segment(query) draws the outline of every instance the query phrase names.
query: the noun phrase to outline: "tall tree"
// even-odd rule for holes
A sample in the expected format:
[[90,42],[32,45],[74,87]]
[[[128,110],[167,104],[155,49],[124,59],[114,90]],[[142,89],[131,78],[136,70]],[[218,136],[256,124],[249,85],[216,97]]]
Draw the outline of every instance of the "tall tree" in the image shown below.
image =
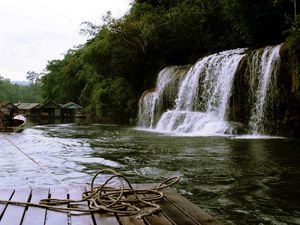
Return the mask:
[[[102,120],[109,119],[118,121],[134,117],[136,113],[138,100],[143,91],[154,87],[157,72],[164,67],[173,64],[188,64],[193,63],[203,56],[223,50],[241,47],[255,47],[283,42],[285,38],[282,33],[291,26],[291,19],[294,15],[292,0],[251,0],[247,1],[241,0],[135,0],[129,12],[123,17],[119,19],[114,19],[109,11],[98,24],[84,22],[85,29],[80,30],[82,34],[88,35],[90,39],[83,46],[69,51],[62,60],[53,60],[48,63],[46,75],[42,79],[43,96],[47,99],[51,99],[63,103],[70,100],[77,102],[84,106],[86,110],[95,115]],[[298,43],[297,35],[293,35],[293,43]]]
[[29,71],[25,74],[27,74],[26,77],[27,81],[28,80],[33,84],[38,82],[39,80],[40,74],[36,72],[32,71]]

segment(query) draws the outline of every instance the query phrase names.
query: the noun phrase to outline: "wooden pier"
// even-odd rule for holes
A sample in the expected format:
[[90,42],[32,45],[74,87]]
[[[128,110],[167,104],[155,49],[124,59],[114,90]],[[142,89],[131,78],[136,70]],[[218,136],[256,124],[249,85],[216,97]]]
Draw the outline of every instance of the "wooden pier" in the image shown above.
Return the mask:
[[[157,203],[161,208],[161,211],[138,218],[134,215],[120,215],[116,213],[97,211],[99,212],[80,213],[72,211],[61,212],[49,209],[30,206],[21,206],[8,203],[0,203],[0,225],[221,225],[221,223],[210,215],[203,211],[184,197],[179,194],[173,189],[169,188],[163,190],[164,198]],[[0,200],[4,200],[37,203],[42,199],[52,198],[61,199],[82,199],[82,194],[86,187],[80,186],[74,186],[68,190],[63,187],[37,188],[0,189]],[[146,185],[135,185],[135,188],[144,188]]]

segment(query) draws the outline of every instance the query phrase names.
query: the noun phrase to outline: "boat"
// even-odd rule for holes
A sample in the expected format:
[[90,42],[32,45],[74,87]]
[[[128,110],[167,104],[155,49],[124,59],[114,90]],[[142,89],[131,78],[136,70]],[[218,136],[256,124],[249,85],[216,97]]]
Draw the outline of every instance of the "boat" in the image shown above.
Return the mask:
[[14,116],[13,117],[10,122],[9,125],[5,125],[2,123],[0,123],[0,132],[18,132],[22,131],[24,126],[26,122],[27,121],[25,116],[20,114]]

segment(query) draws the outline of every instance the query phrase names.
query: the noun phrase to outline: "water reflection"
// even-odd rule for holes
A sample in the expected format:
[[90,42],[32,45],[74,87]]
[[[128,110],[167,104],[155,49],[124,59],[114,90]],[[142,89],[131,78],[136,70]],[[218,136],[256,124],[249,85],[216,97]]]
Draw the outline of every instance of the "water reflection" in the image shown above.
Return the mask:
[[[273,140],[271,143],[270,140],[249,140],[248,142],[240,141],[233,143],[232,150],[229,155],[232,163],[233,176],[236,180],[235,185],[232,186],[228,195],[232,199],[236,199],[236,203],[232,209],[237,218],[242,218],[246,221],[254,223],[259,223],[262,219],[269,224],[297,224],[292,222],[299,219],[300,214],[295,211],[296,207],[300,203],[299,192],[300,182],[294,178],[295,173],[299,175],[299,166],[293,165],[294,158],[299,164],[299,153],[297,149],[295,152],[295,141],[287,140]],[[291,217],[286,218],[287,215],[295,215]],[[288,176],[294,177],[291,181]],[[290,202],[294,202],[292,207]],[[270,210],[273,213],[270,215]]]
[[181,182],[177,186],[178,191],[203,208],[217,217],[226,224],[300,224],[300,214],[299,210],[300,200],[300,183],[299,176],[300,148],[299,141],[287,139],[239,139],[227,137],[176,137],[136,130],[126,127],[118,126],[62,124],[54,125],[41,125],[26,129],[21,133],[0,135],[0,142],[0,183],[0,187],[31,186],[41,186],[58,185],[57,181],[29,160],[5,139],[7,138],[40,164],[47,168],[51,173],[64,182],[69,185],[80,183],[89,183],[97,170],[109,167],[124,173],[133,182],[159,182],[166,178],[173,176],[182,176]]

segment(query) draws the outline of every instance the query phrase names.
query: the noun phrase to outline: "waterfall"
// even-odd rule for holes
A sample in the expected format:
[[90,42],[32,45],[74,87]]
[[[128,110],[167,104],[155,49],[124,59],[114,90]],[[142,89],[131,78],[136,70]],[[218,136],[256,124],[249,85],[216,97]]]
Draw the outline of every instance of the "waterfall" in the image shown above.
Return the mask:
[[178,91],[178,95],[175,108],[164,113],[157,124],[156,129],[163,132],[186,133],[200,135],[214,135],[223,134],[230,129],[227,122],[224,120],[229,96],[230,96],[231,87],[235,72],[241,59],[244,55],[244,48],[222,52],[208,56],[198,61],[195,65],[191,67],[186,76],[183,80]]
[[185,66],[170,66],[172,67],[167,67],[160,71],[156,84],[156,87],[154,91],[146,91],[141,97],[139,102],[138,123],[138,127],[150,128],[154,128],[157,121],[165,109],[166,108],[173,108],[175,99],[177,92],[178,87],[180,80],[185,73],[186,75],[187,67]]
[[[178,79],[178,75],[174,76],[173,72],[179,69],[173,67],[162,70],[159,74],[156,88],[154,92],[147,93],[140,99],[139,108],[139,126],[153,129],[164,132],[183,133],[202,133],[206,134],[217,133],[223,134],[229,128],[225,120],[224,120],[234,74],[237,68],[239,62],[244,55],[244,49],[236,49],[222,52],[205,57],[200,60],[186,71],[181,71],[180,75],[181,79]],[[174,81],[177,78],[177,84],[176,97],[173,106],[161,112],[161,108],[162,94],[170,82]]]
[[268,98],[267,99],[268,93],[274,91],[270,88],[276,86],[271,84],[272,79],[271,78],[277,74],[278,66],[280,58],[279,52],[281,45],[278,45],[274,47],[269,46],[263,49],[263,54],[259,57],[259,50],[257,50],[252,60],[252,66],[250,69],[251,74],[258,76],[258,87],[255,94],[255,103],[251,110],[251,114],[249,124],[255,134],[262,133],[266,132],[264,128],[264,123],[267,119],[265,117]]
[[138,123],[138,126],[141,127],[148,127],[152,128],[153,124],[154,113],[155,97],[155,92],[145,92],[142,96],[139,101]]
[[253,51],[246,51],[246,49],[238,49],[225,51],[207,56],[197,61],[194,65],[182,67],[183,66],[174,66],[165,68],[159,73],[155,90],[145,92],[141,98],[139,104],[139,127],[151,129],[158,132],[189,135],[201,135],[199,136],[245,133],[251,132],[255,134],[261,134],[266,133],[266,125],[271,116],[273,107],[277,103],[272,102],[277,88],[277,74],[280,56],[279,55],[280,45],[272,47],[268,47]]

